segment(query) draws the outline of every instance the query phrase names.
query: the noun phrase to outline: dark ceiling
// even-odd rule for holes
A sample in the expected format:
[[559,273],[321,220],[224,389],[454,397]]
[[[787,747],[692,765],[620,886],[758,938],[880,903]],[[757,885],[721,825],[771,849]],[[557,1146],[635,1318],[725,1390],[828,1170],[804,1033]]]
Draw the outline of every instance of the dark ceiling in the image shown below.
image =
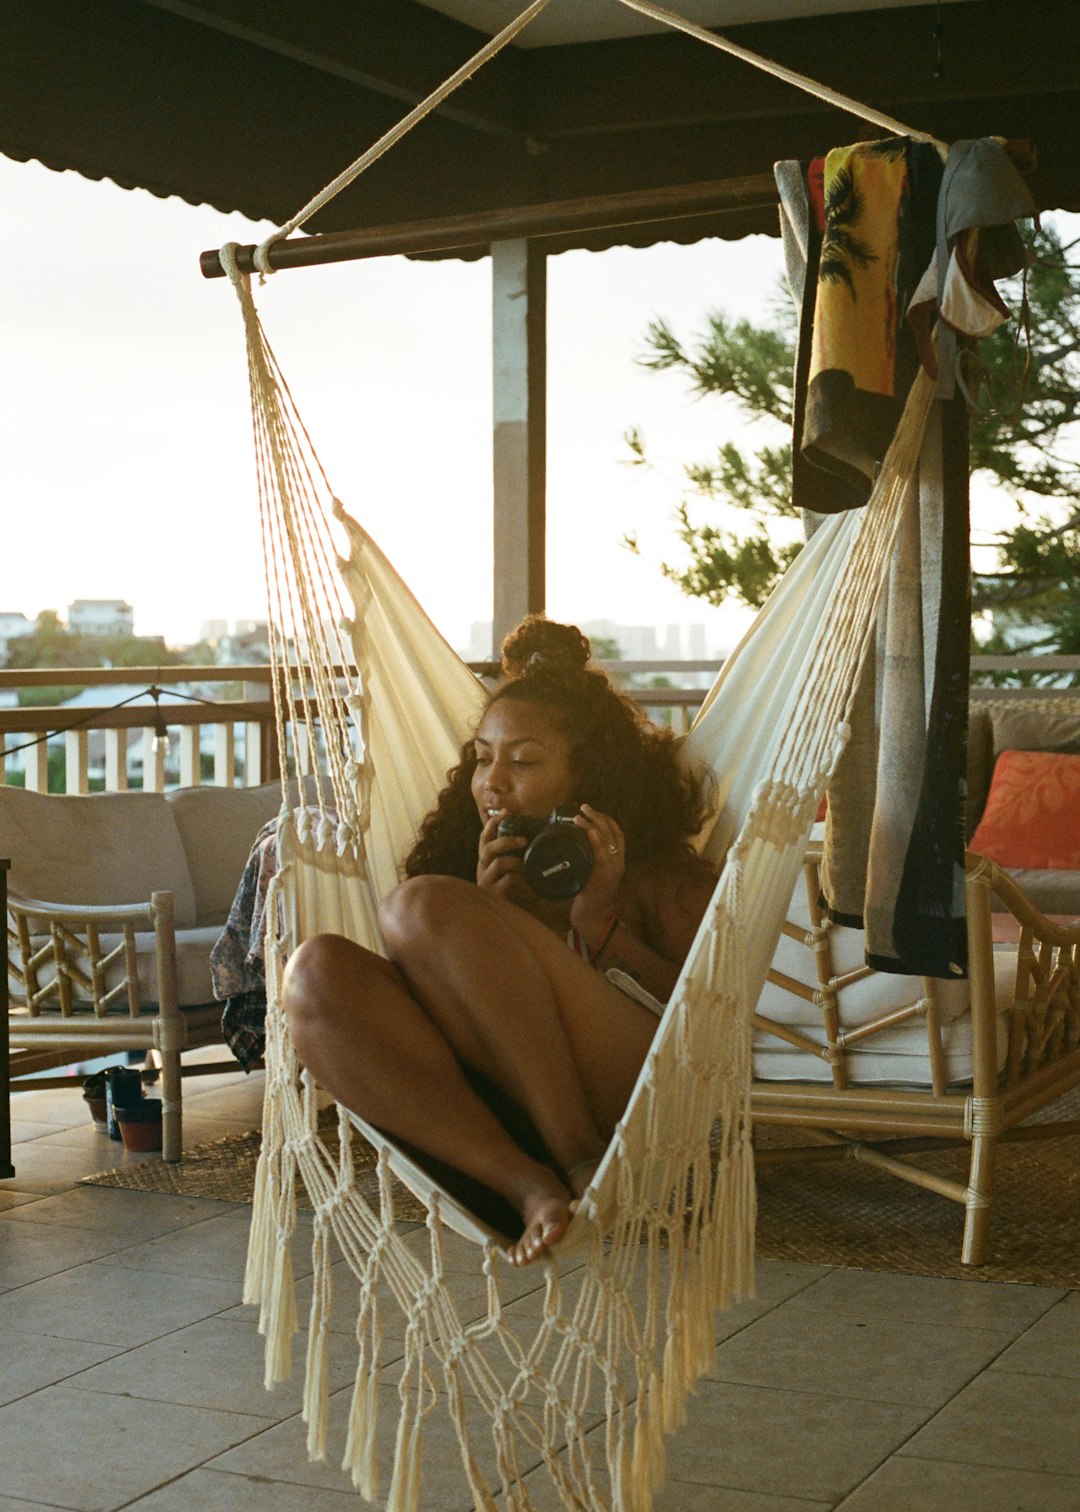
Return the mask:
[[[411,0],[6,0],[0,54],[0,152],[25,159],[280,223],[482,44],[486,36]],[[506,51],[308,226],[329,231],[761,174],[779,157],[809,157],[831,146],[879,133],[750,67],[681,35],[664,35]],[[730,32],[737,41],[946,140],[988,133],[1033,140],[1039,157],[1031,185],[1041,208],[1080,208],[1080,0],[973,0],[941,7],[941,69],[937,70],[934,6],[922,6],[740,26]],[[572,235],[550,244],[594,246],[776,230],[775,207],[756,203],[693,219]]]

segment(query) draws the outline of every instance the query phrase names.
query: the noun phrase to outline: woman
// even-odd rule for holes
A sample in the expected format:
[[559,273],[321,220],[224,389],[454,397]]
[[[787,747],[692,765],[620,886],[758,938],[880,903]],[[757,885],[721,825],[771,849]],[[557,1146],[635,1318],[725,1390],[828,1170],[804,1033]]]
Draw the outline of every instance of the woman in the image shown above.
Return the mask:
[[[590,644],[578,629],[530,616],[503,644],[504,675],[404,866],[406,880],[384,901],[379,916],[389,960],[331,934],[311,938],[294,953],[285,975],[284,999],[298,1056],[336,1099],[439,1168],[468,1179],[468,1203],[481,1211],[476,1185],[510,1205],[523,1229],[506,1254],[515,1265],[529,1263],[564,1236],[575,1199],[585,1191],[627,1102],[658,1022],[653,1012],[612,984],[604,973],[616,967],[661,1001],[669,997],[716,880],[690,844],[706,816],[702,782],[682,769],[671,732],[655,729],[600,671],[587,668]],[[522,874],[525,837],[497,832],[507,816],[544,817],[568,803],[591,848],[592,873],[576,896],[559,902],[538,898]]]

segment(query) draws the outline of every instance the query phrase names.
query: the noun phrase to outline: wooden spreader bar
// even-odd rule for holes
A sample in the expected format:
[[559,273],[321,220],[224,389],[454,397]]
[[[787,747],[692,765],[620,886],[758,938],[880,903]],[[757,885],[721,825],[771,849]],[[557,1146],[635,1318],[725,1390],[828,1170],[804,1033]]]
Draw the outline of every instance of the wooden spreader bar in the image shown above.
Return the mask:
[[[342,262],[380,256],[482,249],[497,241],[550,237],[578,232],[750,210],[777,203],[777,190],[771,172],[715,181],[598,196],[382,226],[288,238],[271,245],[268,262],[274,270]],[[217,248],[200,254],[200,268],[206,279],[225,276]],[[254,272],[254,244],[238,247],[237,264],[241,272]]]

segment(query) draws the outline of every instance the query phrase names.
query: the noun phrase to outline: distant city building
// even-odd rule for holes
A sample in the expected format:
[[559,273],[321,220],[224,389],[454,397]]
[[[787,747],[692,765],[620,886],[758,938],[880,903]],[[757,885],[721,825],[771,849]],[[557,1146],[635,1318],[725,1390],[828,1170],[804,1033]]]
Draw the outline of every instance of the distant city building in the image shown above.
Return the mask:
[[0,637],[6,640],[33,633],[35,626],[35,622],[30,620],[20,612],[0,612]]
[[628,626],[607,619],[585,622],[581,627],[590,638],[605,638],[616,643],[622,660],[634,661],[643,660],[656,660],[667,654],[658,648],[656,627],[636,625]]
[[0,612],[0,666],[8,661],[11,641],[33,634],[36,624],[20,612]]
[[268,663],[270,659],[269,628],[267,622],[248,619],[236,621],[231,632],[218,637],[216,641],[216,656],[219,664],[245,664]]
[[[628,626],[605,618],[580,623],[580,629],[593,640],[615,642],[622,660],[630,661],[667,661],[720,659],[720,652],[707,650],[705,625],[701,623],[686,625],[672,623],[664,627],[662,643],[658,643],[658,631],[656,626]],[[492,628],[490,622],[472,622],[468,644],[459,653],[465,661],[472,662],[492,659]]]
[[200,628],[200,641],[213,648],[215,662],[222,665],[237,664],[266,664],[270,659],[268,621],[248,618],[238,620],[231,623],[221,617],[203,621]]
[[469,640],[465,648],[459,648],[458,653],[464,661],[469,662],[492,660],[492,622],[472,622],[470,626]]
[[116,636],[133,634],[133,607],[124,600],[78,599],[68,605],[68,628],[71,633],[90,636]]

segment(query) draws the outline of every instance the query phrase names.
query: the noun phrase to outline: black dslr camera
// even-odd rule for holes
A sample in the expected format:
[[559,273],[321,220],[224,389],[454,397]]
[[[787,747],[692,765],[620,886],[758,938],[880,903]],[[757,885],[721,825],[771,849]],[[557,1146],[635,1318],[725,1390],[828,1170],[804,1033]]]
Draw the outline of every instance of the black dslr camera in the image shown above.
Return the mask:
[[560,805],[546,818],[532,818],[522,815],[509,815],[499,823],[497,836],[516,835],[525,837],[530,841],[522,856],[525,879],[536,894],[546,899],[561,900],[573,897],[587,884],[593,868],[593,852],[588,834],[573,822],[579,810],[575,805]]

